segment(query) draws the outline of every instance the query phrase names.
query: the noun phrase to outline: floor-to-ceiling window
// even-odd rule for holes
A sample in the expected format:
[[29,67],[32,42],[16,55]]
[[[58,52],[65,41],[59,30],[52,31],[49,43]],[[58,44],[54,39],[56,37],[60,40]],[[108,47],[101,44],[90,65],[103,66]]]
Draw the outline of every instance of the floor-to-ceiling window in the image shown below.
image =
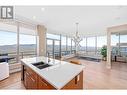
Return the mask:
[[82,41],[78,44],[80,44],[79,48],[79,52],[80,50],[84,55],[86,51],[86,38],[82,38]]
[[96,42],[95,40],[97,39],[94,37],[87,37],[87,54],[90,55],[95,55],[95,47],[96,45],[95,46]]
[[117,44],[118,42],[119,44],[119,35],[117,34],[112,34],[111,37],[111,43],[112,53],[112,57],[115,55],[120,55],[118,54],[119,52],[119,48]]
[[5,61],[11,64],[13,64],[17,62],[17,27],[13,25],[2,23],[0,23],[0,62],[5,62]]
[[[56,51],[55,57],[56,56],[60,55],[58,54],[60,53],[61,55],[62,56],[73,54],[75,53],[75,44],[71,37],[61,35],[61,39],[60,40],[60,35],[56,35],[47,33],[47,51],[50,51],[53,56],[55,52]],[[105,36],[95,36],[91,37],[84,37],[83,40],[78,44],[80,44],[79,51],[83,54],[85,54],[82,56],[88,55],[93,56],[100,55],[100,51],[103,46],[106,45],[107,45],[107,39],[106,41],[107,37]],[[56,41],[54,44],[54,40],[56,40]],[[61,49],[61,54],[60,52],[59,49],[60,51]],[[61,41],[61,45],[60,43]],[[52,53],[53,51],[54,53]],[[56,43],[56,46],[55,44]]]
[[1,29],[0,34],[0,62],[4,61],[2,62],[6,61],[12,64],[15,63],[16,63],[17,59],[16,61],[17,56],[16,58],[17,54],[17,34],[15,32],[11,32],[3,31]]
[[119,35],[117,34],[112,34],[111,37],[111,45],[112,47],[117,45],[118,42],[119,44]]
[[51,55],[53,59],[54,58],[60,58],[61,54],[60,56],[60,35],[58,35],[47,33],[47,55]]
[[53,58],[53,48],[54,50],[53,45],[53,40],[49,39],[47,39],[47,47],[46,45],[47,49],[47,56],[51,56],[49,57]]
[[61,55],[63,56],[67,54],[66,52],[67,50],[67,41],[66,36],[61,36]]
[[52,55],[54,59],[55,58],[58,58],[62,56],[70,55],[75,53],[75,44],[72,39],[72,38],[67,36],[61,35],[59,35],[47,33],[47,53],[51,53],[48,55]]
[[5,62],[5,61],[11,64],[18,63],[19,63],[19,59],[29,57],[36,56],[36,43],[37,45],[36,36],[38,36],[33,34],[37,34],[36,33],[35,29],[24,28],[18,23],[14,22],[12,23],[7,24],[3,23],[0,23],[0,62]]
[[70,49],[72,49],[71,53],[74,54],[75,54],[75,44],[73,40],[72,41],[72,48]]
[[36,32],[35,34],[34,30],[29,29],[21,27],[19,33],[19,49],[20,55],[19,53],[20,57],[21,58],[25,58],[32,57],[36,56],[36,46],[37,48],[36,41],[36,34],[35,36]]
[[127,62],[126,60],[127,54],[127,38],[126,40],[127,36],[127,33],[121,32],[119,33],[115,33],[111,35],[111,41],[112,53],[111,51],[112,57],[112,61],[125,62]]
[[67,53],[68,55],[71,54],[71,38],[69,37],[67,37]]
[[56,59],[59,59],[60,57],[60,40],[54,40],[54,54]]
[[[120,55],[124,57],[127,57],[127,33],[122,33],[124,34],[120,34]],[[118,44],[117,43],[117,45],[118,45]]]
[[107,40],[106,36],[97,36],[97,54],[100,55],[101,49],[102,47],[107,45]]

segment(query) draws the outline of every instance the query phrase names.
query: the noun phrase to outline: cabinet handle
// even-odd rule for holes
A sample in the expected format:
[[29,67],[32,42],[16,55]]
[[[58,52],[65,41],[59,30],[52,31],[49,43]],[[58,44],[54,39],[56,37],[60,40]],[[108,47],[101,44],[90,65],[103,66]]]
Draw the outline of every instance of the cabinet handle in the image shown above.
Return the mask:
[[48,86],[44,81],[40,81],[45,85]]
[[30,77],[33,82],[35,82],[35,80],[31,77]]
[[77,84],[80,79],[80,75],[77,75],[75,78],[75,84]]
[[80,79],[80,75],[78,75],[77,78],[77,83]]
[[31,77],[29,73],[26,72],[26,74],[30,77],[33,82],[35,82],[35,80]]
[[26,73],[29,77],[29,73],[27,72]]

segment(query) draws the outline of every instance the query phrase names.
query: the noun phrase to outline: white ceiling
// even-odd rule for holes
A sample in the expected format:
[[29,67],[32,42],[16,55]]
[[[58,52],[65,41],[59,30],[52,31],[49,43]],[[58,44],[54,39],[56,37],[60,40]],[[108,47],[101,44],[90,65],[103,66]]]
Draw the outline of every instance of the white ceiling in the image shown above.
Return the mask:
[[[84,36],[97,35],[105,35],[107,27],[109,27],[122,24],[126,24],[127,22],[127,6],[15,6],[15,14],[29,19],[36,22],[44,24],[47,28],[47,32],[52,33],[68,35],[73,36],[76,30],[76,26],[75,23],[78,22],[79,24],[79,33]],[[43,10],[42,12],[42,8],[45,8],[44,12]]]

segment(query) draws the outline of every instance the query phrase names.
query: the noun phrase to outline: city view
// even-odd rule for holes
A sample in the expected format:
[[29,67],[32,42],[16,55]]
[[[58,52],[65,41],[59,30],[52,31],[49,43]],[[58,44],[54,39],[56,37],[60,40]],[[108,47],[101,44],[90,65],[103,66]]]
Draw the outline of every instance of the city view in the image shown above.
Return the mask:
[[[72,38],[67,38],[64,36],[62,36],[61,42],[61,54],[60,52],[60,37],[59,35],[49,34],[48,32],[47,38],[51,38],[49,39],[47,39],[47,51],[50,55],[51,56],[59,57],[60,55],[60,53],[62,57],[63,56],[76,53],[75,52],[75,47],[74,42],[70,39]],[[1,58],[4,54],[4,56],[8,56],[12,58],[12,59],[9,60],[10,63],[16,62],[17,52],[17,34],[14,32],[0,31],[0,52]],[[99,36],[97,37],[91,37],[83,38],[83,39],[80,43],[80,48],[79,46],[78,51],[83,55],[81,56],[90,55],[100,55],[100,51],[103,46],[107,44],[106,40],[106,36]],[[25,57],[29,57],[36,56],[36,36],[23,34],[20,34],[19,41],[19,53],[20,59]],[[127,56],[127,47],[125,41],[126,43],[126,35],[121,35],[121,43],[123,42],[123,44],[121,44],[120,52],[121,55]],[[112,50],[112,54],[115,54],[118,47],[118,35],[112,35],[112,39],[111,44],[113,49]],[[87,42],[86,44],[86,40],[87,38]],[[125,46],[122,46],[123,45]]]

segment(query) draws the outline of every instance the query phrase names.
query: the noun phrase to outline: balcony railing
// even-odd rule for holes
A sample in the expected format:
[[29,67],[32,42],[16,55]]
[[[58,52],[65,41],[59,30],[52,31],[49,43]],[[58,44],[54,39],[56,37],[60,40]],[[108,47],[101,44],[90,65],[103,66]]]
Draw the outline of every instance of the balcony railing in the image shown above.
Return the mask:
[[[17,60],[18,58],[16,57],[18,57],[16,52],[10,52],[12,53],[8,53],[0,54],[0,62],[2,62],[6,61],[10,64],[18,63]],[[25,52],[20,52],[19,55],[19,59],[26,58],[33,57],[37,55],[36,52],[37,51],[23,51]]]
[[[55,51],[54,54],[55,59],[56,57],[66,56],[64,55],[74,54],[75,52],[75,50],[71,50],[73,51],[61,51],[61,56],[60,56],[60,52],[59,51]],[[51,57],[53,57],[53,52],[49,51],[46,52],[50,54],[48,55]]]

